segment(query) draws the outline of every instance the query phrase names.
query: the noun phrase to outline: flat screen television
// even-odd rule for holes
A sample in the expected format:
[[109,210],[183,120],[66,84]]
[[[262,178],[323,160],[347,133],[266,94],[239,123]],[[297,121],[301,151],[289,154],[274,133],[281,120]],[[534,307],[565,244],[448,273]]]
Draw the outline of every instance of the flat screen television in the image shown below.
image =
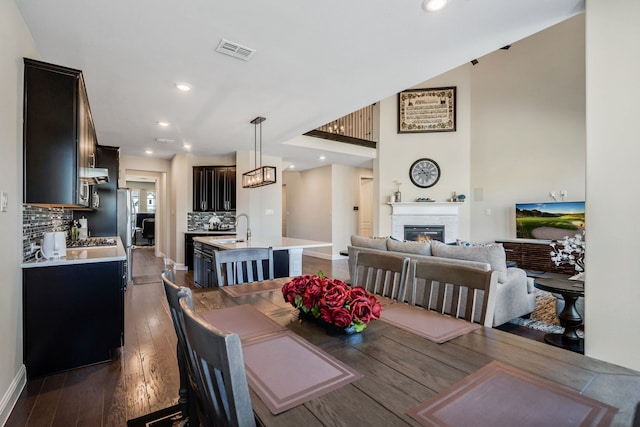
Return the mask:
[[516,237],[520,238],[550,240],[562,239],[566,236],[572,237],[576,234],[581,234],[585,226],[585,201],[579,202],[557,202],[535,203],[516,203]]

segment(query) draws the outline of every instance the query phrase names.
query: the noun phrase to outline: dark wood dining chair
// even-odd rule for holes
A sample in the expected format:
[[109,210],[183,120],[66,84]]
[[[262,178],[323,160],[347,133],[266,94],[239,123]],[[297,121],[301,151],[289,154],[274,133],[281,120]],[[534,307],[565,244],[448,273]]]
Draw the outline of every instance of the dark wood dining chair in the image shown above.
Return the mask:
[[405,297],[405,292],[410,260],[408,257],[401,257],[384,254],[380,254],[365,252],[357,252],[355,258],[355,274],[351,284],[353,286],[361,286],[369,292],[389,298],[404,301]]
[[174,283],[173,271],[169,270],[163,270],[161,277],[168,303],[170,312],[177,338],[177,348],[176,348],[180,379],[179,398],[178,403],[184,418],[189,420],[189,425],[197,426],[199,417],[197,404],[198,400],[197,396],[199,389],[195,375],[188,361],[188,353],[182,318],[180,315],[181,308],[179,302],[180,296],[185,295],[190,299],[188,288],[181,288]]
[[417,305],[426,309],[492,327],[495,308],[495,290],[497,286],[498,273],[460,265],[434,263],[414,260],[411,266],[411,273],[409,281],[410,293],[408,303],[412,305]]
[[251,427],[256,426],[248,387],[240,338],[237,334],[221,331],[206,322],[196,315],[188,303],[186,298],[180,298],[180,304],[184,323],[187,346],[194,364],[194,370],[199,383],[203,385],[201,406],[210,422],[204,425],[240,427]]
[[273,252],[272,248],[242,248],[244,249],[224,250],[218,250],[214,251],[214,261],[216,272],[217,286],[226,286],[265,280],[272,280],[274,277]]

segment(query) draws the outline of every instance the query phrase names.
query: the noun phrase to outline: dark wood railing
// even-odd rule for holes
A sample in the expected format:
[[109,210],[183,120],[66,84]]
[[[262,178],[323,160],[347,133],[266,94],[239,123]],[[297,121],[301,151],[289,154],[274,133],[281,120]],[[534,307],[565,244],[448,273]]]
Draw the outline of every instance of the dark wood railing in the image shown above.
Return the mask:
[[305,135],[311,136],[358,145],[375,148],[376,144],[373,137],[374,121],[374,104],[366,107],[335,120],[309,132],[305,133]]

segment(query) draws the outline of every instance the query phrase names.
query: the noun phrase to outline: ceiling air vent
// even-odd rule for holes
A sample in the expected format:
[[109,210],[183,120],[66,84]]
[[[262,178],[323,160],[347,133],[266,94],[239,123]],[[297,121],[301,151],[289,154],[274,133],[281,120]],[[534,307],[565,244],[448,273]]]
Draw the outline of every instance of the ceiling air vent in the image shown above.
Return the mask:
[[170,144],[174,143],[176,141],[174,139],[162,138],[155,138],[155,141],[159,143],[163,143]]
[[222,39],[216,49],[217,52],[231,56],[240,59],[247,61],[255,54],[255,50],[238,44],[224,39]]

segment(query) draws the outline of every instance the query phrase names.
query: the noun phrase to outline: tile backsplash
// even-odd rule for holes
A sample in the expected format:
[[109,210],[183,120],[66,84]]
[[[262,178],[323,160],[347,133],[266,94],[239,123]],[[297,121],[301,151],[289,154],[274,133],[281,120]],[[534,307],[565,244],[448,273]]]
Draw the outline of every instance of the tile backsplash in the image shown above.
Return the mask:
[[39,245],[42,238],[45,232],[56,231],[63,231],[68,232],[70,225],[69,225],[73,218],[73,211],[62,208],[51,208],[27,205],[23,205],[23,262],[29,261],[35,258],[35,253],[30,253],[31,242]]
[[205,224],[208,225],[211,217],[215,215],[220,220],[219,229],[227,230],[234,228],[235,218],[235,213],[231,212],[187,212],[187,231],[205,231]]

